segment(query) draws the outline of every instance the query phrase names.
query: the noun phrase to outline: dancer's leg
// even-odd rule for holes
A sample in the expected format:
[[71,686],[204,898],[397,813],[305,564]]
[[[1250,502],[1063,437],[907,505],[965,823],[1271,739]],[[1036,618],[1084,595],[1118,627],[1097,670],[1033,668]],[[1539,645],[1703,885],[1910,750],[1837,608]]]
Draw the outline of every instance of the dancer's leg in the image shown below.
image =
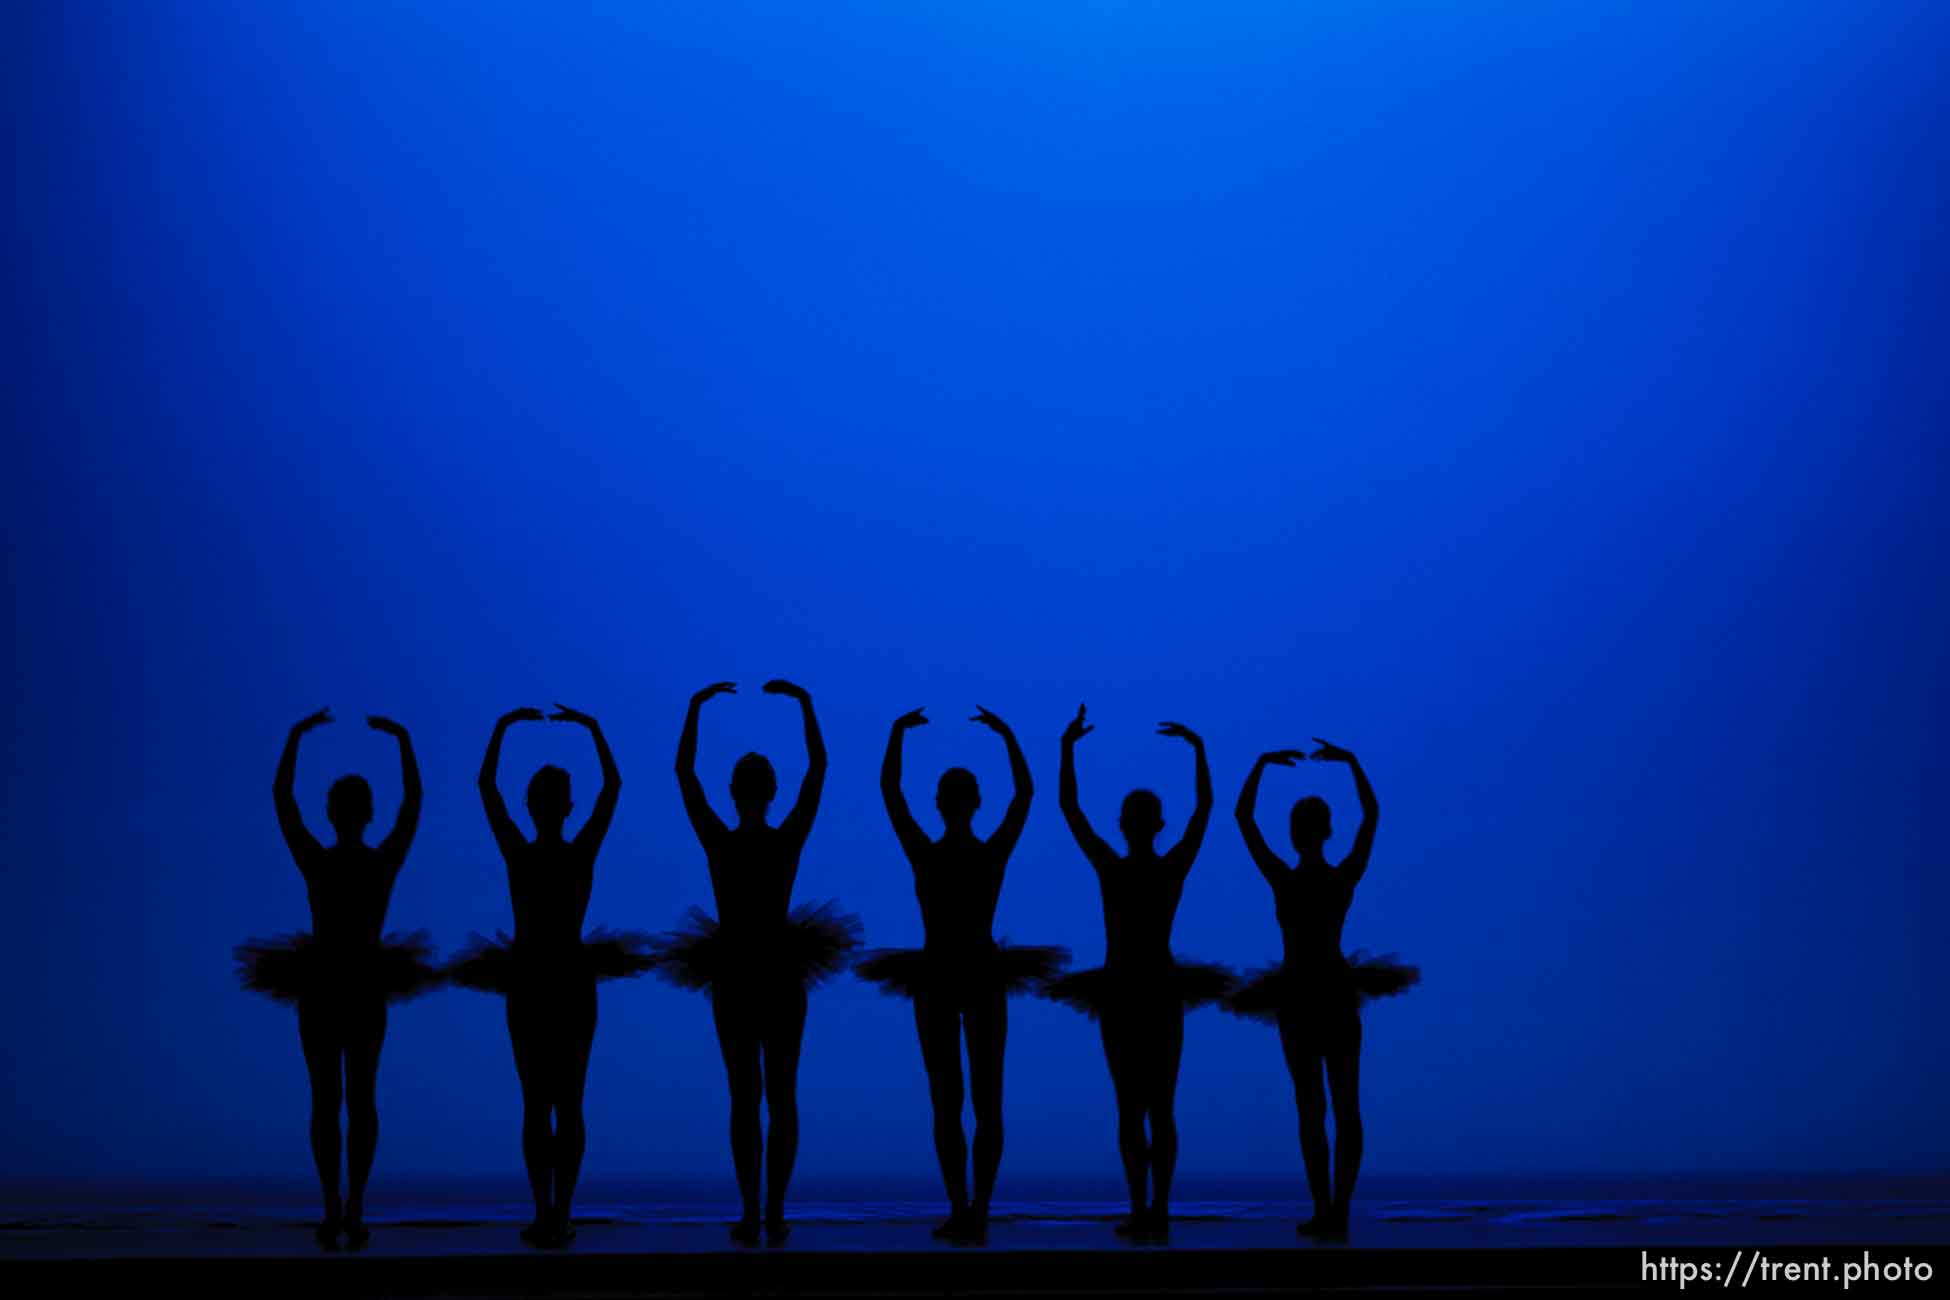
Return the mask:
[[807,1009],[806,991],[796,984],[780,993],[770,1009],[763,1028],[763,1085],[769,1129],[769,1149],[766,1160],[765,1218],[768,1237],[780,1240],[786,1233],[784,1206],[799,1143],[799,1116],[796,1097],[796,1084]]
[[342,1097],[342,1058],[341,1019],[336,1009],[323,999],[301,999],[298,1010],[298,1027],[310,1081],[311,1102],[309,1139],[323,1200],[324,1215],[319,1230],[321,1242],[335,1242],[343,1217],[340,1183],[340,1143],[339,1114]]
[[998,988],[972,998],[963,1016],[968,1049],[969,1073],[975,1122],[974,1145],[974,1198],[972,1212],[977,1225],[986,1221],[1003,1151],[1003,1071],[1008,1022],[1007,996]]
[[379,1125],[376,1103],[376,1076],[388,1022],[387,1008],[383,998],[374,997],[347,1008],[345,1050],[347,1128],[348,1194],[345,1207],[345,1225],[349,1243],[360,1246],[369,1235],[363,1223],[364,1194],[376,1152]]
[[950,1202],[950,1219],[938,1236],[953,1230],[967,1210],[967,1148],[961,1119],[964,1097],[960,1014],[951,997],[938,993],[922,993],[914,999],[914,1016],[928,1082],[933,1121],[933,1141],[944,1186]]
[[760,1053],[760,1038],[751,999],[722,988],[713,996],[713,1013],[730,1092],[730,1145],[743,1208],[741,1220],[732,1231],[742,1240],[756,1240],[759,1221],[760,1174],[763,1146],[760,1107],[764,1092]]

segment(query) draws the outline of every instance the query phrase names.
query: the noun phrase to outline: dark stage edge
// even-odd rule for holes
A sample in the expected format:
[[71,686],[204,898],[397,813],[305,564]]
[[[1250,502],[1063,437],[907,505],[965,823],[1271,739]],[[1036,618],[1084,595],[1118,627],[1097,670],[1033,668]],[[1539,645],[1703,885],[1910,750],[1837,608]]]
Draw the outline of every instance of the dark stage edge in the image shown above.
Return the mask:
[[[1324,1295],[1347,1294],[1434,1295],[1477,1292],[1640,1291],[1681,1292],[1676,1281],[1644,1277],[1644,1260],[1664,1256],[1725,1266],[1733,1251],[1688,1244],[1670,1246],[1437,1249],[1166,1249],[877,1252],[873,1251],[479,1255],[17,1259],[0,1264],[0,1283],[12,1295],[182,1295],[287,1300],[293,1297],[454,1297],[987,1296]],[[1800,1245],[1782,1255],[1843,1261],[1862,1257],[1858,1245]],[[1906,1256],[1943,1265],[1942,1245],[1873,1247],[1877,1259]],[[1686,1286],[1686,1292],[1722,1289],[1718,1277]],[[1829,1293],[1838,1283],[1813,1283],[1813,1292]]]

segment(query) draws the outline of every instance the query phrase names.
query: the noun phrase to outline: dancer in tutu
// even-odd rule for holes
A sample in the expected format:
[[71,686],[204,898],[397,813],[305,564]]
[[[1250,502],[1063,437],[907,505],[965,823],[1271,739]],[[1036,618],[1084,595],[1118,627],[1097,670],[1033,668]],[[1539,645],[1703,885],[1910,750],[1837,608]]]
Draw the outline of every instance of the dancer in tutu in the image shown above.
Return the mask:
[[523,1101],[522,1146],[536,1217],[520,1236],[539,1246],[561,1246],[574,1236],[570,1209],[587,1142],[582,1099],[597,1020],[597,980],[638,974],[650,968],[649,936],[596,931],[585,940],[581,931],[592,890],[594,861],[612,820],[620,790],[620,774],[600,726],[593,717],[558,704],[549,719],[577,724],[589,731],[601,765],[603,784],[590,816],[573,839],[564,839],[564,825],[573,807],[569,773],[550,764],[539,769],[528,784],[526,804],[537,833],[533,841],[524,838],[507,809],[496,780],[505,731],[516,722],[544,720],[540,709],[518,708],[497,720],[480,771],[479,788],[488,820],[506,865],[516,932],[491,941],[475,935],[449,968],[455,983],[505,995],[507,1020]]
[[[691,698],[678,749],[676,770],[686,810],[706,856],[719,919],[692,908],[686,928],[662,937],[658,946],[659,974],[677,984],[709,995],[731,1095],[730,1143],[744,1211],[732,1228],[733,1238],[747,1245],[758,1240],[761,1162],[765,1172],[764,1229],[769,1241],[783,1241],[788,1231],[783,1208],[799,1139],[796,1081],[810,985],[842,969],[859,940],[858,919],[838,914],[831,905],[789,907],[799,860],[816,814],[826,770],[826,752],[808,692],[790,682],[772,679],[762,689],[799,702],[809,763],[797,799],[777,828],[765,822],[778,783],[769,761],[753,752],[737,760],[730,783],[738,823],[728,828],[712,809],[695,771],[699,713],[707,699],[737,690],[729,681],[707,686]],[[762,1099],[771,1119],[769,1160],[759,1114]]]
[[[326,814],[337,838],[330,846],[321,845],[306,828],[293,793],[298,746],[304,733],[333,720],[323,709],[292,726],[275,775],[274,801],[281,830],[305,883],[313,921],[313,932],[247,942],[236,949],[239,978],[246,988],[296,1004],[300,1036],[311,1084],[310,1142],[323,1195],[324,1216],[315,1233],[322,1247],[335,1250],[340,1232],[355,1249],[371,1235],[363,1222],[364,1195],[377,1144],[376,1072],[387,1025],[387,1003],[431,988],[441,981],[426,934],[381,937],[393,885],[415,834],[422,801],[421,779],[407,730],[386,717],[368,717],[369,726],[398,740],[404,794],[394,827],[376,848],[362,841],[372,817],[372,792],[364,778],[349,774],[331,785]],[[348,1186],[341,1199],[339,1113],[342,1094],[347,1115],[345,1142]]]
[[[1308,757],[1303,750],[1274,751],[1259,756],[1242,790],[1235,814],[1252,857],[1271,887],[1284,941],[1284,963],[1259,973],[1227,999],[1228,1010],[1277,1024],[1295,1092],[1300,1128],[1300,1143],[1315,1212],[1298,1230],[1303,1235],[1344,1240],[1364,1136],[1359,1104],[1360,1004],[1370,997],[1397,994],[1419,981],[1419,970],[1388,958],[1343,957],[1340,937],[1353,892],[1368,866],[1379,806],[1367,777],[1353,753],[1316,738],[1315,760],[1348,764],[1362,808],[1362,821],[1350,851],[1337,868],[1328,863],[1322,850],[1332,831],[1329,806],[1317,796],[1295,802],[1288,821],[1298,863],[1291,868],[1268,847],[1254,817],[1262,774],[1268,765],[1289,766]],[[1323,1065],[1335,1117],[1335,1150],[1330,1183],[1322,1081]]]
[[1232,976],[1224,967],[1176,960],[1170,948],[1170,933],[1184,883],[1203,839],[1212,803],[1210,775],[1201,737],[1177,722],[1159,723],[1159,734],[1188,741],[1196,756],[1196,804],[1179,843],[1160,856],[1153,845],[1164,824],[1162,801],[1155,793],[1140,788],[1124,799],[1119,823],[1129,850],[1121,857],[1091,829],[1078,801],[1073,747],[1090,730],[1082,706],[1063,734],[1059,802],[1073,835],[1099,878],[1106,933],[1106,966],[1058,977],[1044,985],[1045,994],[1097,1017],[1116,1096],[1119,1147],[1129,1188],[1131,1214],[1117,1231],[1138,1240],[1161,1240],[1168,1234],[1170,1186],[1179,1146],[1173,1108],[1183,1042],[1184,1009],[1220,999],[1232,987]]
[[[1007,745],[1014,791],[998,828],[986,842],[976,837],[971,824],[981,800],[973,773],[952,767],[940,777],[935,801],[945,829],[939,840],[930,840],[912,817],[901,788],[903,738],[909,729],[929,722],[918,708],[894,721],[880,777],[883,797],[897,836],[913,870],[925,935],[925,947],[864,953],[855,972],[889,992],[911,997],[934,1114],[934,1143],[952,1211],[934,1236],[968,1243],[985,1240],[992,1193],[1003,1148],[1002,1085],[1008,996],[1047,979],[1069,959],[1063,948],[998,945],[990,935],[1005,867],[1026,822],[1032,795],[1031,773],[1014,733],[1001,718],[980,707],[971,719],[992,729]],[[966,1176],[968,1150],[962,1127],[963,1083],[961,1056],[965,1033],[975,1116],[975,1197],[969,1203]]]

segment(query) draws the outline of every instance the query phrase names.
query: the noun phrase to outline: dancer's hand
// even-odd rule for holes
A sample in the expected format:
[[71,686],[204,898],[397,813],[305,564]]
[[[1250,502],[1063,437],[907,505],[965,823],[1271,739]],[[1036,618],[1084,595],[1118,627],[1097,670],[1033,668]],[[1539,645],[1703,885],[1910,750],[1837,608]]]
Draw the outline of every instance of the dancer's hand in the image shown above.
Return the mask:
[[595,719],[590,715],[563,705],[558,700],[555,704],[556,713],[549,715],[549,720],[570,722],[579,724],[592,729],[597,725]]
[[319,726],[332,723],[329,706],[298,721],[291,729],[292,734],[296,735],[304,733]]
[[970,720],[986,726],[999,735],[1006,738],[1012,734],[1011,730],[1006,722],[985,708],[978,705],[976,714],[971,716]]
[[1085,724],[1086,707],[1080,704],[1075,718],[1069,723],[1064,732],[1062,738],[1065,744],[1072,744],[1085,735],[1094,730],[1094,726]]
[[785,679],[777,678],[766,682],[762,688],[765,693],[788,696],[801,702],[809,701],[809,693],[803,688]]
[[408,736],[406,728],[392,719],[379,715],[369,715],[366,720],[369,728],[400,739],[404,739]]
[[700,704],[720,694],[736,693],[737,689],[735,683],[728,681],[721,681],[710,685],[696,692],[692,698],[692,705]]
[[1278,751],[1270,751],[1261,755],[1259,760],[1261,764],[1268,764],[1286,767],[1294,766],[1297,762],[1306,760],[1308,756],[1304,750],[1282,750]]
[[1314,740],[1319,747],[1310,757],[1318,761],[1335,761],[1349,763],[1355,762],[1355,755],[1351,752],[1315,736]]
[[545,716],[540,709],[529,707],[522,707],[510,711],[502,716],[499,720],[499,725],[506,726],[516,722],[544,720]]
[[1158,724],[1158,730],[1157,734],[1185,740],[1195,746],[1203,746],[1202,738],[1196,733],[1181,723],[1166,721]]
[[931,721],[924,716],[924,707],[913,710],[901,715],[895,720],[894,727],[896,731],[903,731],[918,726],[926,725]]

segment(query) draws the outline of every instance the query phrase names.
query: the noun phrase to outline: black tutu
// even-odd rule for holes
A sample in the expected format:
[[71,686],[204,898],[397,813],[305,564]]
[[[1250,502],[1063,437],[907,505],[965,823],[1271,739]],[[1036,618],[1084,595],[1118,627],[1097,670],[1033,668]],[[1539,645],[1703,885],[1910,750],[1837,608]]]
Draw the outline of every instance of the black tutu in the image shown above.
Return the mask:
[[650,952],[652,937],[645,933],[597,929],[574,945],[541,947],[516,944],[504,932],[491,939],[474,933],[447,966],[447,976],[456,984],[480,991],[501,994],[560,986],[564,984],[633,977],[652,969],[657,960]]
[[1393,953],[1372,957],[1358,951],[1339,963],[1329,963],[1316,967],[1289,967],[1284,964],[1258,969],[1223,1003],[1227,1012],[1275,1025],[1284,1011],[1315,1018],[1353,1012],[1374,998],[1398,995],[1421,981],[1420,968],[1403,963]]
[[862,926],[858,916],[837,911],[837,904],[830,901],[793,907],[782,925],[759,934],[728,933],[713,916],[696,907],[689,908],[682,927],[655,937],[651,949],[659,976],[680,987],[709,995],[717,988],[733,984],[745,987],[779,982],[809,989],[844,969],[861,942]]
[[389,1002],[405,1000],[438,987],[447,978],[434,959],[436,953],[427,930],[387,935],[376,944],[352,946],[319,943],[306,931],[247,941],[234,948],[237,978],[244,989],[289,1003],[320,996],[340,998],[380,997]]
[[1038,993],[1097,1019],[1107,1008],[1151,1006],[1160,1000],[1177,999],[1186,1010],[1224,1000],[1237,985],[1237,977],[1229,968],[1217,964],[1174,959],[1172,965],[1130,970],[1097,967],[1065,974],[1042,983]]
[[1058,946],[1011,945],[1004,939],[972,952],[941,956],[926,949],[877,949],[863,952],[854,964],[854,973],[889,995],[913,998],[919,993],[976,994],[998,990],[1006,995],[1031,991],[1053,978],[1071,960],[1069,950]]

